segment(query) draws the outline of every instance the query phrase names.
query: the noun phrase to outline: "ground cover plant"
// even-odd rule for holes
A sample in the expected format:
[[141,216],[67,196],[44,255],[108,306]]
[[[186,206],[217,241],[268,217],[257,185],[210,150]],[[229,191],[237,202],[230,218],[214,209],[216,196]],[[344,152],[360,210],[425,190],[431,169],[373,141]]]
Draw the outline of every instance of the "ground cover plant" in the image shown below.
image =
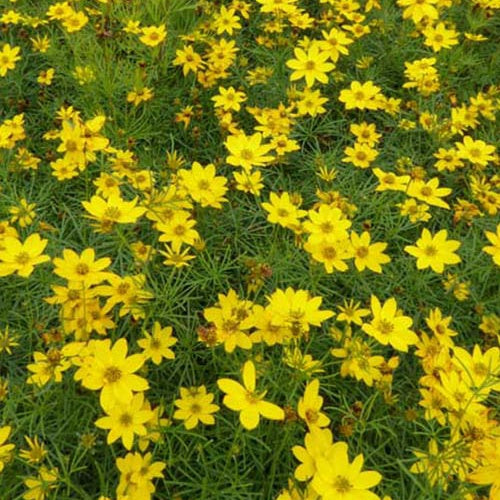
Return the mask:
[[499,157],[497,152],[500,66],[498,0],[74,0],[1,0],[0,15],[0,500],[276,499],[281,500],[500,500],[500,428],[497,420],[500,362],[500,226]]

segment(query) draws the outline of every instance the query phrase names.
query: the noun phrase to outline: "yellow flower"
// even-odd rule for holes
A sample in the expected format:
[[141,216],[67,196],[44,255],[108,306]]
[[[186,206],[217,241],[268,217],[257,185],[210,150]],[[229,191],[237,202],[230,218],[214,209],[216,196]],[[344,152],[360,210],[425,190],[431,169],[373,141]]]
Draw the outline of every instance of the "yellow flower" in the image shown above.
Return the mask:
[[49,68],[49,69],[40,73],[37,79],[37,82],[43,85],[47,85],[47,86],[51,85],[55,72],[54,68]]
[[364,460],[362,454],[357,455],[351,464],[349,463],[348,456],[348,445],[344,442],[337,442],[330,447],[327,452],[317,458],[315,463],[316,471],[312,480],[311,484],[315,491],[320,494],[323,498],[345,500],[349,499],[364,500],[379,500],[379,496],[367,490],[377,485],[381,481],[382,477],[378,472],[372,471],[361,471]]
[[19,456],[23,458],[32,464],[36,464],[42,461],[47,454],[47,451],[45,447],[44,443],[39,441],[37,435],[33,440],[29,436],[25,436],[25,439],[28,445],[29,449],[20,449]]
[[127,94],[127,102],[131,103],[135,106],[137,106],[141,103],[152,99],[154,94],[152,90],[148,87],[144,87],[139,89],[135,89]]
[[297,445],[292,447],[292,452],[296,459],[302,463],[295,469],[294,476],[299,481],[306,481],[313,477],[317,470],[316,465],[318,458],[327,453],[332,446],[333,435],[329,429],[323,429],[313,426],[305,436],[304,441],[305,447]]
[[173,414],[173,418],[184,421],[184,425],[187,430],[195,428],[200,422],[206,425],[213,425],[215,420],[212,414],[219,410],[219,406],[212,403],[215,395],[206,392],[205,385],[200,387],[180,388],[181,398],[174,401],[177,408]]
[[349,89],[344,89],[340,92],[339,101],[344,103],[347,110],[352,109],[364,109],[375,110],[381,107],[380,99],[382,96],[380,92],[382,90],[370,81],[363,83],[357,81],[353,81]]
[[87,248],[79,255],[71,249],[63,249],[63,258],[54,258],[53,261],[55,268],[54,273],[59,276],[66,279],[71,282],[75,282],[79,287],[84,286],[88,286],[97,284],[108,278],[109,273],[104,271],[110,264],[112,260],[107,257],[95,260],[95,251],[91,248]]
[[498,224],[496,229],[496,233],[489,231],[485,231],[485,235],[492,245],[483,247],[484,252],[491,255],[494,263],[498,266],[500,266],[500,224]]
[[405,251],[411,255],[417,258],[417,269],[424,269],[430,267],[437,273],[442,273],[446,264],[455,264],[461,262],[461,258],[454,253],[460,246],[460,242],[455,240],[447,240],[447,230],[443,229],[433,236],[428,229],[424,228],[420,237],[417,241],[415,246],[409,245],[405,247]]
[[453,191],[449,188],[439,188],[439,179],[435,177],[426,182],[419,179],[414,179],[409,182],[407,192],[408,196],[413,197],[430,205],[448,209],[450,208],[448,204],[444,200],[440,199],[448,195]]
[[24,483],[29,490],[23,495],[23,500],[44,500],[51,490],[56,488],[56,483],[58,479],[58,473],[57,469],[49,469],[45,467],[41,467],[38,472],[38,477],[29,477],[24,480]]
[[148,453],[144,456],[137,452],[133,453],[129,453],[123,458],[116,458],[116,466],[120,473],[120,481],[117,490],[117,500],[149,500],[154,492],[155,488],[152,481],[156,478],[160,478],[164,477],[162,471],[166,465],[164,462],[152,462],[152,454]]
[[160,25],[158,26],[152,26],[146,27],[141,30],[142,35],[139,39],[141,42],[148,46],[154,47],[158,45],[165,40],[167,34],[165,25]]
[[342,161],[347,163],[351,163],[355,166],[364,169],[369,167],[371,163],[375,160],[378,155],[378,151],[372,148],[364,143],[360,143],[356,142],[353,147],[346,147],[344,151],[346,155],[342,160]]
[[83,11],[73,12],[62,20],[62,24],[68,33],[73,33],[79,31],[88,23],[89,19],[87,15]]
[[157,222],[156,227],[161,234],[158,241],[170,243],[174,251],[178,252],[183,244],[193,245],[196,240],[199,239],[199,234],[194,228],[196,221],[191,218],[191,214],[183,210],[177,210],[168,222]]
[[177,340],[172,334],[172,327],[168,326],[162,328],[159,322],[155,321],[153,328],[152,333],[144,332],[144,336],[145,338],[138,340],[138,344],[143,350],[143,354],[146,359],[151,359],[155,365],[160,365],[162,358],[169,359],[174,359],[176,354],[169,348],[177,342]]
[[488,162],[494,161],[495,157],[495,146],[488,144],[481,140],[475,140],[468,136],[464,136],[462,143],[459,142],[455,143],[458,151],[458,157],[467,160],[474,165],[481,167],[487,166]]
[[240,19],[236,14],[236,10],[233,8],[226,8],[225,6],[221,6],[220,11],[215,15],[215,19],[212,26],[216,29],[218,35],[225,33],[232,36],[233,31],[241,28]]
[[271,192],[269,202],[262,203],[262,207],[268,212],[267,220],[272,223],[280,225],[291,229],[298,226],[302,217],[306,215],[307,212],[298,208],[291,200],[288,192],[283,192],[280,196],[273,192]]
[[10,460],[12,451],[15,447],[15,445],[10,443],[6,445],[6,442],[12,430],[10,426],[4,426],[0,428],[0,473],[2,472],[6,463]]
[[4,44],[0,53],[0,78],[6,75],[8,70],[11,70],[15,68],[15,63],[22,58],[19,55],[20,47],[11,47],[9,43]]
[[435,26],[430,26],[421,32],[425,36],[424,44],[431,47],[435,53],[444,48],[446,49],[458,44],[457,38],[458,34],[454,29],[447,29],[444,23],[440,22]]
[[336,28],[332,28],[329,32],[322,31],[322,35],[324,40],[320,41],[320,47],[323,52],[327,54],[331,61],[335,63],[339,59],[340,55],[347,55],[348,51],[347,46],[353,43],[352,39],[348,37],[346,33],[340,29]]
[[50,257],[42,253],[49,241],[41,238],[37,233],[28,236],[24,242],[12,237],[6,237],[2,242],[2,248],[0,251],[0,277],[12,274],[16,272],[19,276],[26,277],[30,276],[34,269],[34,266],[50,260]]
[[312,87],[316,80],[322,83],[328,83],[328,78],[327,73],[334,69],[334,64],[326,62],[330,56],[328,52],[321,52],[317,44],[312,46],[306,51],[300,48],[294,48],[295,59],[288,60],[285,65],[294,70],[289,79],[293,81],[305,78],[307,87]]
[[137,206],[138,201],[137,197],[130,201],[127,201],[121,198],[120,194],[113,194],[107,199],[96,196],[92,196],[91,200],[82,202],[82,204],[86,210],[90,214],[89,218],[98,222],[97,228],[101,232],[110,232],[116,223],[123,224],[127,224],[136,223],[139,218],[146,212],[146,208]]
[[50,39],[45,34],[42,38],[42,36],[39,35],[33,38],[30,38],[31,43],[32,41],[33,50],[43,53],[47,52],[50,46]]
[[222,176],[216,176],[216,170],[214,164],[209,164],[205,167],[194,161],[190,170],[183,169],[179,170],[179,175],[182,184],[186,189],[192,199],[203,207],[207,207],[222,208],[221,202],[227,201],[224,196],[227,191],[227,179]]
[[124,404],[128,403],[132,400],[133,392],[141,392],[150,388],[147,380],[134,373],[144,365],[145,357],[141,354],[127,355],[128,346],[126,338],[119,338],[111,348],[111,339],[95,341],[92,349],[87,358],[87,363],[83,364],[75,374],[75,380],[82,380],[82,385],[91,390],[101,390],[100,398],[101,406],[111,407],[113,403]]
[[378,273],[382,272],[381,264],[385,264],[391,261],[390,257],[383,253],[387,246],[386,242],[370,244],[371,238],[369,233],[365,231],[360,236],[354,232],[351,233],[351,242],[354,252],[354,263],[358,271],[362,271],[366,268]]
[[389,298],[382,306],[377,296],[371,295],[371,310],[373,317],[372,322],[363,324],[363,331],[374,338],[383,345],[389,344],[399,351],[408,352],[408,346],[418,343],[418,337],[410,328],[413,322],[411,318],[403,315],[398,309],[395,298]]
[[221,107],[225,111],[239,111],[241,107],[241,103],[245,101],[246,99],[244,92],[235,90],[232,86],[228,88],[219,87],[219,94],[210,99],[215,102],[214,107]]
[[323,398],[319,394],[319,388],[320,384],[318,379],[314,379],[308,383],[305,389],[303,397],[298,401],[298,414],[307,424],[309,428],[314,427],[327,427],[331,420],[323,413],[321,413],[321,409],[323,402]]
[[200,55],[195,52],[192,45],[187,45],[180,49],[176,49],[176,57],[172,63],[176,66],[182,66],[183,72],[184,77],[192,70],[195,74],[205,65]]
[[19,206],[13,206],[9,208],[9,212],[11,215],[10,222],[18,222],[21,227],[26,227],[31,224],[34,220],[36,216],[35,210],[36,204],[34,203],[28,203],[26,199],[22,198],[19,202]]
[[278,406],[263,399],[267,391],[260,393],[256,392],[256,380],[255,367],[252,361],[247,361],[243,367],[243,385],[231,379],[225,378],[219,379],[217,382],[219,389],[225,393],[223,404],[232,410],[240,412],[239,418],[241,423],[245,429],[252,430],[256,428],[259,424],[260,416],[274,420],[283,420],[285,417],[284,411]]
[[250,136],[246,136],[243,132],[236,135],[230,135],[225,142],[225,145],[230,154],[226,159],[227,163],[234,166],[240,166],[248,172],[255,166],[264,166],[274,159],[266,154],[273,148],[270,144],[262,144],[262,133],[255,133]]
[[103,408],[107,415],[98,419],[94,424],[101,429],[109,429],[107,440],[108,445],[121,438],[124,447],[129,451],[132,447],[134,439],[134,435],[143,436],[148,433],[144,424],[153,417],[153,412],[148,409],[144,409],[144,394],[141,392],[134,395],[128,403],[117,402],[107,400],[103,401]]
[[437,19],[439,15],[438,11],[434,5],[434,4],[438,3],[438,0],[397,0],[397,4],[402,7],[404,7],[403,14],[403,19],[412,19],[413,22],[416,23],[420,22],[424,17],[430,20]]

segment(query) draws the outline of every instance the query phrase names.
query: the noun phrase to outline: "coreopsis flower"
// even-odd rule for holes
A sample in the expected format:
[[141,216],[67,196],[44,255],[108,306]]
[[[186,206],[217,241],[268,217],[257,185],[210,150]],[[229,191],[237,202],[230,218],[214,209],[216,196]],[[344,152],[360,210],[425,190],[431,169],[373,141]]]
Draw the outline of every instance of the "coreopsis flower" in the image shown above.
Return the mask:
[[75,380],[81,380],[83,386],[91,390],[101,390],[100,397],[101,404],[112,406],[113,402],[120,404],[125,404],[131,401],[134,392],[141,392],[150,388],[147,380],[134,373],[144,365],[145,357],[141,354],[135,354],[127,356],[128,346],[126,338],[120,338],[111,347],[111,340],[107,339],[99,341],[94,341],[92,349],[87,358],[88,364],[83,364],[75,374]]
[[316,471],[316,462],[319,457],[324,455],[331,447],[333,443],[333,437],[330,430],[317,427],[312,427],[304,438],[304,446],[296,445],[292,447],[292,452],[295,457],[300,463],[295,470],[294,477],[299,481],[306,481],[312,478]]
[[122,198],[120,194],[112,194],[106,199],[96,195],[91,197],[90,201],[83,201],[82,204],[86,210],[90,215],[87,217],[97,222],[97,227],[100,232],[107,232],[111,231],[115,224],[128,224],[135,223],[146,211],[146,207],[137,206],[139,198],[135,197],[132,201],[127,201]]
[[227,201],[224,196],[227,191],[227,179],[222,176],[216,176],[216,170],[214,164],[209,164],[205,167],[194,161],[190,170],[183,169],[179,170],[179,175],[182,185],[188,192],[192,199],[203,207],[207,207],[222,208],[221,202]]
[[360,236],[354,232],[351,233],[351,242],[354,253],[354,263],[358,271],[362,271],[366,268],[378,273],[382,272],[381,264],[385,264],[391,261],[390,257],[383,253],[387,246],[386,242],[371,243],[371,238],[369,233],[365,231]]
[[192,246],[196,240],[200,238],[199,233],[194,228],[196,221],[192,218],[190,213],[182,210],[177,210],[171,218],[171,219],[165,222],[157,222],[156,227],[160,233],[159,241],[170,243],[171,246],[174,251],[178,252],[183,244],[186,244]]
[[480,167],[485,167],[487,164],[495,159],[495,146],[487,144],[487,143],[481,140],[475,140],[469,136],[464,136],[462,142],[456,142],[455,145],[457,149],[459,158],[469,161],[471,163]]
[[15,223],[17,221],[20,227],[26,227],[32,224],[36,216],[35,208],[37,204],[33,203],[29,203],[25,198],[20,198],[18,206],[13,206],[9,208],[9,212],[11,215],[10,222]]
[[327,52],[322,52],[318,44],[314,44],[306,51],[300,48],[294,48],[295,59],[287,60],[286,65],[293,70],[289,80],[293,81],[305,78],[307,87],[312,87],[316,80],[322,83],[328,83],[328,78],[327,73],[334,69],[334,64],[326,62],[330,56]]
[[354,302],[353,298],[348,301],[344,299],[344,305],[338,305],[337,307],[340,312],[337,314],[336,319],[338,321],[346,322],[349,324],[353,323],[360,326],[363,324],[363,317],[367,316],[370,312],[368,309],[360,307],[360,302]]
[[20,47],[13,47],[9,44],[5,43],[2,48],[0,52],[0,77],[4,77],[7,73],[8,70],[14,69],[17,61],[21,59],[19,55],[20,51]]
[[96,295],[108,297],[105,306],[105,310],[110,310],[116,305],[122,303],[118,316],[123,317],[130,312],[135,319],[144,317],[143,305],[149,300],[153,298],[153,294],[145,289],[145,284],[146,278],[144,274],[139,274],[132,276],[121,277],[113,273],[108,273],[107,280],[110,285],[101,285],[94,288],[93,290]]
[[305,216],[307,212],[298,208],[291,200],[289,192],[283,192],[280,196],[271,191],[269,202],[262,203],[262,207],[268,212],[267,219],[270,223],[277,224],[292,229],[298,227],[300,222],[300,219]]
[[7,237],[2,240],[0,252],[0,277],[16,273],[20,276],[25,277],[30,276],[33,271],[35,266],[50,260],[50,257],[42,253],[49,241],[42,238],[36,233],[27,237],[24,242],[12,237]]
[[372,81],[368,81],[364,83],[361,83],[357,81],[353,81],[348,89],[344,89],[340,92],[339,101],[345,104],[345,109],[362,109],[375,110],[380,108],[381,104],[380,100],[382,96],[380,87],[374,85]]
[[398,5],[404,8],[403,13],[403,19],[411,19],[414,23],[418,23],[424,18],[431,20],[438,19],[439,13],[435,6],[438,2],[438,0],[397,0]]
[[449,188],[439,187],[439,179],[435,177],[426,182],[419,179],[414,179],[409,182],[407,190],[407,195],[424,202],[429,205],[449,209],[449,206],[442,198],[450,194],[453,191]]
[[347,271],[348,267],[347,263],[345,261],[353,257],[353,249],[350,241],[348,237],[343,237],[339,238],[333,237],[324,237],[321,239],[309,239],[304,245],[304,249],[309,253],[314,260],[323,264],[328,275],[336,270],[342,272]]
[[322,96],[320,90],[313,90],[307,86],[300,95],[300,99],[295,103],[299,115],[304,116],[304,115],[315,116],[326,112],[326,108],[322,105],[328,102],[328,98]]
[[127,94],[127,102],[131,103],[135,106],[137,106],[143,102],[149,101],[153,98],[154,94],[153,89],[146,87],[140,88],[135,88]]
[[258,170],[248,170],[242,169],[241,172],[234,172],[233,177],[236,183],[236,189],[248,193],[250,193],[256,196],[259,196],[260,192],[264,186],[262,180],[262,173]]
[[378,151],[372,148],[365,143],[360,143],[356,142],[352,147],[346,147],[344,151],[346,155],[342,160],[343,162],[350,163],[357,167],[365,169],[369,167],[379,154]]
[[458,34],[456,30],[452,29],[447,29],[445,23],[441,22],[434,26],[429,26],[421,32],[425,38],[424,43],[426,46],[430,46],[435,53],[443,49],[447,49],[458,44]]
[[110,429],[107,438],[107,443],[110,444],[120,439],[123,445],[127,450],[131,449],[133,444],[135,435],[142,436],[147,434],[145,423],[153,417],[153,412],[148,409],[144,409],[144,394],[141,391],[133,396],[129,402],[125,403],[117,403],[112,400],[107,400],[103,401],[103,408],[107,415],[98,419],[94,424],[101,429]]
[[0,353],[5,352],[10,355],[12,354],[12,348],[19,346],[18,339],[19,341],[18,335],[12,334],[9,330],[8,324],[3,332],[0,331]]
[[369,489],[377,485],[382,479],[381,473],[373,471],[361,471],[364,460],[362,454],[357,455],[351,464],[348,457],[348,445],[344,442],[336,442],[323,454],[318,456],[315,460],[315,472],[311,484],[315,491],[322,496],[322,498],[345,500],[380,500],[379,496],[369,491]]
[[89,19],[87,15],[82,11],[73,11],[69,16],[65,17],[62,21],[62,25],[67,32],[72,33],[79,31],[88,23]]
[[37,82],[41,84],[41,85],[45,85],[47,86],[51,85],[55,74],[55,70],[54,68],[50,68],[48,69],[40,72],[39,76],[37,78]]
[[290,331],[289,335],[295,338],[308,333],[311,326],[319,326],[325,321],[334,315],[333,311],[320,309],[322,302],[322,297],[318,296],[311,296],[308,291],[299,289],[299,291],[289,287],[285,290],[278,289],[268,297],[269,304],[268,308],[274,315],[274,325],[280,325]]
[[138,339],[138,344],[143,350],[142,354],[144,355],[146,359],[150,359],[155,365],[159,365],[163,358],[168,359],[174,359],[176,354],[169,348],[177,342],[177,340],[172,333],[172,326],[162,327],[158,321],[155,321],[151,335],[147,332],[143,332],[144,338],[139,340]]
[[50,40],[48,36],[46,35],[42,36],[38,35],[30,39],[31,43],[32,41],[32,46],[33,50],[42,53],[46,53],[47,51],[50,47]]
[[371,147],[375,146],[379,141],[382,135],[376,132],[376,124],[364,122],[357,124],[354,123],[350,125],[350,131],[356,138],[356,142],[360,144],[365,144]]
[[233,8],[226,8],[225,6],[221,6],[219,12],[215,16],[213,23],[213,27],[215,28],[218,35],[225,33],[231,36],[233,35],[233,31],[241,28],[240,19],[236,14],[236,10]]
[[399,351],[408,352],[408,346],[418,343],[418,337],[410,328],[413,322],[411,318],[402,314],[398,309],[396,299],[390,298],[382,305],[376,295],[371,295],[371,311],[373,318],[371,322],[363,324],[362,328],[364,332],[373,337],[383,345],[389,344]]
[[31,372],[27,380],[27,384],[34,384],[41,387],[52,381],[56,383],[62,383],[62,374],[72,366],[70,362],[59,349],[53,348],[47,351],[46,353],[35,351],[33,355],[34,362],[27,365],[28,372]]
[[160,25],[158,26],[151,26],[145,27],[141,29],[142,36],[138,39],[144,44],[151,47],[155,47],[165,40],[167,33],[165,25]]
[[243,132],[236,135],[230,135],[224,143],[230,155],[226,158],[227,163],[234,166],[240,166],[248,172],[255,166],[264,166],[273,160],[274,157],[266,154],[273,148],[270,144],[262,144],[262,134],[258,132],[250,136],[246,136]]
[[63,20],[74,12],[68,1],[62,2],[57,2],[49,7],[45,15],[51,20],[57,20],[61,21]]
[[239,412],[239,418],[243,427],[248,430],[252,430],[257,427],[261,416],[273,420],[283,420],[285,417],[284,411],[278,406],[263,399],[268,391],[256,392],[256,380],[255,367],[252,361],[246,361],[243,367],[243,385],[231,379],[226,378],[222,378],[217,381],[219,389],[225,393],[223,404],[232,410]]
[[176,399],[174,403],[177,408],[173,415],[173,419],[182,420],[186,429],[190,430],[196,427],[200,421],[203,425],[213,425],[215,421],[213,414],[219,410],[219,405],[213,404],[214,394],[206,392],[206,388],[203,385],[199,387],[180,388],[180,399]]
[[457,346],[453,346],[453,353],[452,362],[458,371],[462,372],[462,378],[472,387],[476,390],[478,395],[485,399],[491,391],[500,391],[500,349],[497,347],[488,348],[483,354],[479,345],[475,344],[472,353],[461,347]]
[[160,478],[164,477],[162,472],[166,465],[164,462],[153,462],[152,454],[148,453],[143,456],[138,452],[133,453],[128,453],[125,457],[116,459],[116,466],[120,473],[120,480],[116,492],[118,499],[143,500],[150,500],[155,490],[153,482],[154,478]]
[[343,347],[331,349],[330,352],[334,357],[343,359],[341,366],[340,373],[343,378],[349,376],[358,380],[362,380],[367,386],[371,387],[377,381],[381,380],[381,367],[384,361],[383,357],[379,355],[372,355],[372,349],[368,343],[357,337],[351,338],[346,337],[343,343]]
[[59,477],[57,469],[53,468],[52,469],[42,466],[38,471],[38,475],[29,477],[24,480],[24,483],[28,490],[23,496],[23,500],[45,500],[50,491],[57,487],[57,482]]
[[420,237],[417,241],[415,246],[411,245],[405,246],[405,251],[411,255],[417,258],[417,269],[424,269],[430,267],[437,273],[442,273],[445,265],[454,264],[461,262],[461,258],[454,253],[460,246],[460,242],[455,240],[447,240],[447,230],[443,229],[433,236],[428,229],[424,228]]
[[106,257],[95,260],[95,251],[91,248],[87,248],[79,255],[71,249],[63,249],[63,258],[54,258],[53,262],[55,266],[54,273],[59,276],[77,284],[79,286],[88,286],[97,284],[107,279],[109,273],[104,270],[111,264],[111,259]]
[[319,379],[314,379],[308,383],[304,391],[303,397],[299,400],[297,409],[299,417],[307,423],[309,429],[312,427],[325,427],[329,425],[330,420],[321,410],[323,403],[323,398],[319,394],[319,385],[320,387]]
[[493,262],[498,266],[500,266],[500,224],[498,224],[496,229],[496,233],[489,231],[485,231],[485,234],[491,245],[483,247],[483,251],[488,254],[492,256]]
[[192,45],[187,45],[180,49],[176,49],[176,57],[172,63],[176,66],[182,66],[183,74],[185,77],[191,70],[196,74],[198,70],[203,68],[204,64],[203,60],[199,54],[195,52]]
[[10,460],[12,451],[15,447],[15,445],[11,443],[7,443],[7,439],[8,439],[12,429],[10,426],[4,426],[0,428],[0,473],[2,472],[6,463]]
[[215,102],[214,107],[218,108],[219,107],[226,111],[239,111],[241,108],[241,103],[246,101],[246,96],[244,92],[238,91],[231,86],[230,88],[219,87],[219,94],[210,99]]
[[27,461],[31,464],[36,464],[42,462],[44,458],[48,453],[42,440],[41,442],[36,435],[33,440],[29,436],[25,436],[25,439],[28,445],[28,449],[20,449],[19,456]]
[[219,294],[217,304],[204,310],[204,318],[213,325],[215,329],[215,343],[224,345],[225,351],[230,353],[234,351],[236,347],[244,349],[251,349],[252,345],[252,338],[248,335],[248,331],[251,327],[253,323],[253,319],[251,315],[252,302],[247,300],[243,300],[239,298],[235,291],[231,289],[227,295]]
[[329,32],[325,31],[322,31],[323,40],[319,42],[319,46],[324,53],[328,54],[329,59],[335,64],[341,55],[347,55],[349,52],[347,46],[353,43],[353,41],[343,30],[336,28],[332,28]]

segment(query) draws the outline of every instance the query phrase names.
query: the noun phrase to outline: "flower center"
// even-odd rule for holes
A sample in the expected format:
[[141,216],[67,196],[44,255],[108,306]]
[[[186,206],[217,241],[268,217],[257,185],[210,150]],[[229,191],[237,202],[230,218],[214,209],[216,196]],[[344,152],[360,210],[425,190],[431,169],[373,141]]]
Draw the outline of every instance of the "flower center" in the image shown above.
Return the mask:
[[108,383],[112,383],[116,382],[122,377],[122,373],[120,369],[119,368],[114,366],[107,367],[104,373],[104,378]]

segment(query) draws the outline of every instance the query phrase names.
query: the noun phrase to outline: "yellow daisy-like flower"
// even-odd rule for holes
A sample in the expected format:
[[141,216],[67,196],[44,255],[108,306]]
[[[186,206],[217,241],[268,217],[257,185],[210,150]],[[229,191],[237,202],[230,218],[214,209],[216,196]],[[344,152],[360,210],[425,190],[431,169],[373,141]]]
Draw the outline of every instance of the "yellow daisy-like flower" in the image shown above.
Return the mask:
[[424,269],[430,267],[434,271],[438,273],[442,273],[445,265],[461,263],[461,258],[454,253],[460,246],[460,242],[455,240],[447,240],[447,230],[443,229],[433,236],[428,229],[424,228],[421,237],[416,241],[416,246],[410,245],[405,246],[405,251],[411,255],[417,258],[417,269]]
[[284,411],[278,406],[263,399],[266,393],[266,391],[260,393],[256,391],[256,380],[255,367],[252,361],[248,361],[244,364],[243,371],[243,385],[231,379],[225,378],[218,379],[217,385],[225,394],[223,401],[224,405],[232,410],[240,412],[240,421],[244,428],[251,431],[257,427],[261,416],[273,420],[283,420],[285,416]]
[[141,30],[142,35],[139,39],[142,43],[148,46],[153,47],[157,46],[165,40],[167,33],[165,25],[161,25],[159,26],[152,26],[146,27]]

